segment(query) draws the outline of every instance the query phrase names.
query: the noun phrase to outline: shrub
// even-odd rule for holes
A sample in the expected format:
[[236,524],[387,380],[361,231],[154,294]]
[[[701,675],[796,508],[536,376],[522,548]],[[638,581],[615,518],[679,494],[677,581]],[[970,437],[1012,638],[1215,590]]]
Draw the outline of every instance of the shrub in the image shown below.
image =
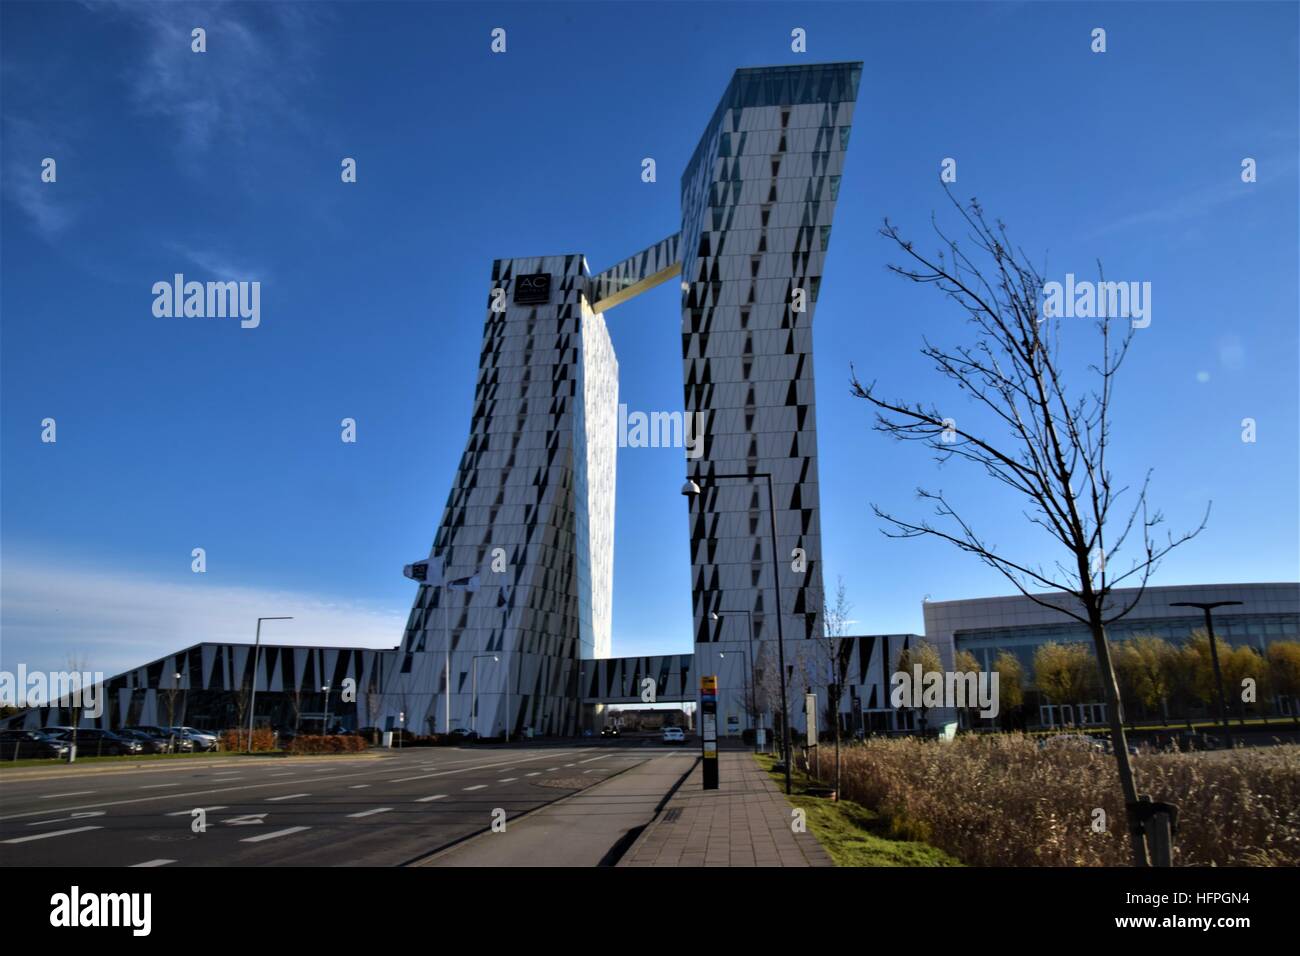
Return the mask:
[[[1019,734],[964,735],[945,743],[911,739],[873,739],[843,748],[842,795],[886,815],[896,836],[924,840],[971,865],[1004,866],[1047,865],[1129,865],[1131,859],[1123,805],[1114,758],[1099,751],[1039,747],[1032,739]],[[1178,805],[1179,813],[1174,843],[1174,865],[1300,865],[1300,746],[1284,745],[1197,753],[1141,754],[1132,758],[1138,793]],[[1107,825],[1101,833],[1091,829],[1096,807],[1105,811]]]
[[[228,729],[222,732],[220,739],[220,748],[223,751],[244,752],[248,750],[249,732],[245,729]],[[275,737],[273,731],[268,728],[258,728],[253,731],[252,738],[252,748],[253,752],[264,751],[271,751],[275,749]]]
[[366,750],[369,745],[365,738],[357,735],[307,735],[295,737],[288,745],[289,753],[308,754],[358,752]]

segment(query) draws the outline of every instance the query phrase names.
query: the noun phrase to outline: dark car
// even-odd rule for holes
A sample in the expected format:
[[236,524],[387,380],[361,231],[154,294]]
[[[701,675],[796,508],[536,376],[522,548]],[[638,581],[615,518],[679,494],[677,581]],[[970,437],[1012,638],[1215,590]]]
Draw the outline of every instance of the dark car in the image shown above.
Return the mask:
[[605,727],[601,732],[601,737],[620,737],[620,732],[618,728],[612,725]]
[[172,751],[172,742],[170,738],[152,733],[143,728],[131,727],[119,729],[118,734],[123,737],[141,742],[143,746],[142,752],[151,754],[168,753]]
[[[144,752],[144,746],[141,741],[118,735],[110,731],[88,728],[81,728],[76,731],[75,741],[78,756],[84,757],[95,756],[135,755]],[[74,739],[70,730],[58,739],[70,745]]]
[[38,731],[30,730],[8,730],[0,732],[0,759],[12,760],[32,758],[61,758],[66,755],[68,748],[67,744]]

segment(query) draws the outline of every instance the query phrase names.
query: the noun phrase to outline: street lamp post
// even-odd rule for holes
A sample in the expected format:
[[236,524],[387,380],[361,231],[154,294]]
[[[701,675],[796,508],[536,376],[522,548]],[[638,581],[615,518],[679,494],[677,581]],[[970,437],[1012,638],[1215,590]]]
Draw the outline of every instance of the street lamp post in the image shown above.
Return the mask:
[[1228,749],[1233,749],[1234,745],[1227,714],[1226,704],[1211,613],[1212,609],[1224,606],[1238,606],[1244,603],[1240,601],[1220,601],[1216,602],[1172,602],[1169,606],[1180,607],[1194,607],[1202,610],[1204,614],[1216,687],[1219,716]]
[[182,676],[180,672],[174,672],[173,677],[173,686],[169,693],[169,712],[168,727],[169,731],[175,724],[175,704],[176,698],[179,688],[179,682]]
[[291,620],[293,616],[278,616],[276,617],[259,617],[257,621],[254,668],[250,700],[250,706],[247,753],[252,753],[252,741],[255,712],[256,686],[260,665],[260,630],[262,622],[266,620]]
[[[709,617],[721,625],[727,616],[734,613],[744,614],[747,618],[749,639],[747,659],[749,682],[746,691],[746,708],[751,730],[754,729],[757,704],[755,697],[755,680],[753,650],[753,628],[751,611],[743,610],[727,610],[722,613],[712,612]],[[755,749],[757,749],[757,739],[755,735]]]
[[478,661],[482,659],[490,659],[495,662],[499,660],[496,654],[484,654],[480,655],[475,655],[472,659],[472,706],[471,729],[477,733],[477,671]]
[[[754,472],[747,474],[717,474],[709,476],[709,480],[752,480],[761,478],[766,480],[769,502],[770,531],[772,540],[773,578],[778,636],[778,647],[782,724],[782,754],[785,771],[785,791],[788,796],[792,791],[789,716],[787,697],[783,628],[780,593],[780,567],[775,519],[775,501],[771,472]],[[682,488],[682,493],[688,500],[699,497],[701,489],[697,482],[688,478]]]
[[328,729],[329,703],[328,696],[330,688],[330,683],[325,683],[322,687],[324,698],[324,712],[322,732],[322,736],[328,735]]
[[460,590],[473,593],[478,590],[480,583],[479,575],[458,579],[446,579],[444,568],[444,577],[441,585],[440,602],[444,602],[443,607],[444,637],[445,645],[444,650],[445,690],[444,699],[445,733],[450,734],[451,712],[451,665],[452,661],[449,616],[449,592]]

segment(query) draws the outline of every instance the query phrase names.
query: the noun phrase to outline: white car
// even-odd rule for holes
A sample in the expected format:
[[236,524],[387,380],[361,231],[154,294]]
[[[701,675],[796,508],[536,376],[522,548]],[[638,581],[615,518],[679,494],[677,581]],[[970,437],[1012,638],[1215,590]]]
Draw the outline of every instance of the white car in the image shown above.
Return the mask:
[[681,728],[673,726],[671,727],[664,727],[662,731],[662,743],[685,743],[685,736]]

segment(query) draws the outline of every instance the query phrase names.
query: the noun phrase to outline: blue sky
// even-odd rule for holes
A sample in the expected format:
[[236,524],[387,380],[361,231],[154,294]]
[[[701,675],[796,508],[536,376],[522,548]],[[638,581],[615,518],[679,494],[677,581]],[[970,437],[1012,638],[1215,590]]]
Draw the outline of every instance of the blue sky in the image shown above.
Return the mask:
[[[958,159],[958,196],[978,196],[1052,278],[1072,273],[1152,282],[1152,325],[1139,333],[1117,397],[1116,474],[1137,479],[1154,466],[1152,495],[1175,529],[1194,525],[1212,498],[1209,530],[1165,561],[1154,584],[1297,580],[1297,528],[1297,7],[1293,4],[479,4],[3,4],[2,388],[0,573],[4,660],[54,668],[71,652],[110,672],[201,639],[250,639],[256,615],[294,613],[275,639],[396,644],[413,591],[400,566],[427,553],[467,432],[492,258],[581,251],[596,271],[677,229],[679,174],[734,68],[860,58],[865,68],[816,323],[816,363],[825,573],[845,578],[859,633],[921,630],[921,602],[1007,593],[1003,579],[938,542],[886,540],[868,504],[915,516],[914,487],[944,488],[1015,554],[1041,555],[1045,546],[1006,497],[978,475],[872,432],[867,407],[848,395],[849,362],[894,397],[940,398],[943,385],[917,353],[923,333],[947,345],[970,340],[951,304],[885,272],[893,251],[875,232],[886,215],[925,246],[931,210],[943,210],[939,161]],[[613,648],[617,655],[690,651],[689,569],[680,449],[619,451]],[[608,314],[627,405],[645,410],[681,408],[680,312],[671,282]],[[259,279],[262,326],[153,317],[151,285],[181,271],[190,279]],[[489,31],[507,28],[507,54],[490,54]],[[342,157],[358,159],[358,183],[340,183]],[[190,53],[192,27],[207,28],[208,53]],[[58,183],[39,182],[43,157],[58,159]],[[1240,182],[1242,157],[1258,160],[1259,182]],[[357,444],[338,440],[343,417],[357,419]],[[808,54],[790,52],[792,28],[807,30]],[[1107,29],[1107,53],[1089,52],[1093,27]],[[192,548],[206,548],[208,573],[191,573]],[[39,441],[44,417],[57,419],[57,444]],[[640,181],[644,156],[657,159],[658,183]],[[1241,418],[1258,420],[1258,441],[1241,442]]]

